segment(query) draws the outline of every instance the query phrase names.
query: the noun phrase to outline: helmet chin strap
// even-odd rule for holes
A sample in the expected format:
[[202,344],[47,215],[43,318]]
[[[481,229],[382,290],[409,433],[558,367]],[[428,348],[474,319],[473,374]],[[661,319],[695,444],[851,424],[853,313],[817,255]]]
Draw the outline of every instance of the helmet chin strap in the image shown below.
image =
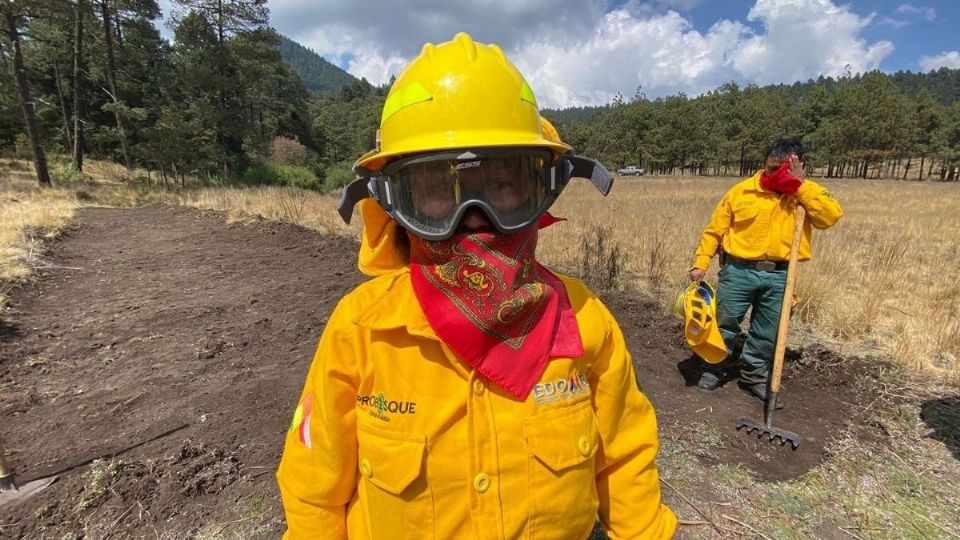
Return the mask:
[[[612,188],[613,176],[600,162],[594,159],[569,153],[563,156],[567,178],[583,178],[589,180],[598,190],[602,195],[607,196]],[[343,190],[337,208],[339,215],[348,225],[351,221],[354,206],[361,200],[370,197],[379,200],[375,179],[376,173],[360,167],[354,167],[358,177],[347,185]]]

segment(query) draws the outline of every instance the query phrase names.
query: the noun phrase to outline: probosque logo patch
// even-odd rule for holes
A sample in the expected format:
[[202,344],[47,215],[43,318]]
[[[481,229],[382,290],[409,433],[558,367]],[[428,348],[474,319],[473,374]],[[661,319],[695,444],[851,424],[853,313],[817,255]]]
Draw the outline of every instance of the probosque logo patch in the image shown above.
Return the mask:
[[357,396],[357,403],[359,406],[366,407],[371,416],[389,422],[391,414],[416,414],[416,402],[390,400],[385,396],[383,392],[373,395]]
[[570,399],[590,391],[589,381],[586,375],[580,370],[575,370],[569,377],[552,381],[542,382],[535,385],[532,392],[536,403],[540,404],[549,403]]

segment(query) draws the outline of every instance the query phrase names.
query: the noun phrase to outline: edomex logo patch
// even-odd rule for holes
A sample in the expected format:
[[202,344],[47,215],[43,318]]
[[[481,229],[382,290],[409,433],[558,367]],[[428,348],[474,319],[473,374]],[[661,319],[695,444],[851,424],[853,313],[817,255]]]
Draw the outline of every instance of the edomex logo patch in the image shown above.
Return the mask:
[[540,404],[551,403],[571,399],[575,397],[589,392],[590,388],[587,376],[581,370],[575,370],[572,374],[566,378],[542,382],[535,385],[532,392],[536,403]]
[[416,402],[389,400],[382,391],[375,395],[357,395],[357,405],[366,408],[370,415],[381,420],[389,422],[393,414],[416,414]]

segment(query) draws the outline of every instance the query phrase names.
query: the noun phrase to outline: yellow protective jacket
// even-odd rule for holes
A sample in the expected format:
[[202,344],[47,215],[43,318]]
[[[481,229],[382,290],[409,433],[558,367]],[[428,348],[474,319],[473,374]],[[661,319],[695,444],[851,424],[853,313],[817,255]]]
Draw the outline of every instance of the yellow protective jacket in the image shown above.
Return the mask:
[[809,260],[811,255],[811,228],[825,229],[835,224],[844,214],[839,203],[826,188],[810,180],[805,180],[798,189],[795,198],[764,189],[760,184],[761,171],[740,182],[728,191],[715,208],[709,222],[702,235],[692,267],[706,270],[721,243],[726,253],[748,260],[767,260],[788,261],[796,220],[796,201],[805,207],[807,214],[798,254],[798,260],[803,261]]
[[361,249],[361,269],[377,276],[342,298],[327,324],[311,366],[277,474],[288,525],[285,539],[586,539],[598,517],[612,539],[655,539],[671,537],[676,527],[676,516],[662,503],[655,460],[659,444],[654,410],[637,385],[631,359],[618,325],[602,303],[577,280],[562,277],[577,318],[585,350],[583,358],[554,358],[525,402],[516,401],[482,379],[438,340],[425,318],[412,289],[409,270],[392,246],[392,236],[401,233],[383,212],[366,201],[360,204],[365,223]]

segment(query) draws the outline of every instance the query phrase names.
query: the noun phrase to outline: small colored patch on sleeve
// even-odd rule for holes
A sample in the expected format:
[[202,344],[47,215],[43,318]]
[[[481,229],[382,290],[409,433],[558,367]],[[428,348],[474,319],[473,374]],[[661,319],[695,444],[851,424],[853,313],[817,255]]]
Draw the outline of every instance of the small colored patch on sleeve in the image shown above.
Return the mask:
[[297,407],[292,421],[288,431],[292,432],[296,430],[300,442],[309,448],[312,448],[312,443],[310,427],[313,405],[313,393],[308,393]]

